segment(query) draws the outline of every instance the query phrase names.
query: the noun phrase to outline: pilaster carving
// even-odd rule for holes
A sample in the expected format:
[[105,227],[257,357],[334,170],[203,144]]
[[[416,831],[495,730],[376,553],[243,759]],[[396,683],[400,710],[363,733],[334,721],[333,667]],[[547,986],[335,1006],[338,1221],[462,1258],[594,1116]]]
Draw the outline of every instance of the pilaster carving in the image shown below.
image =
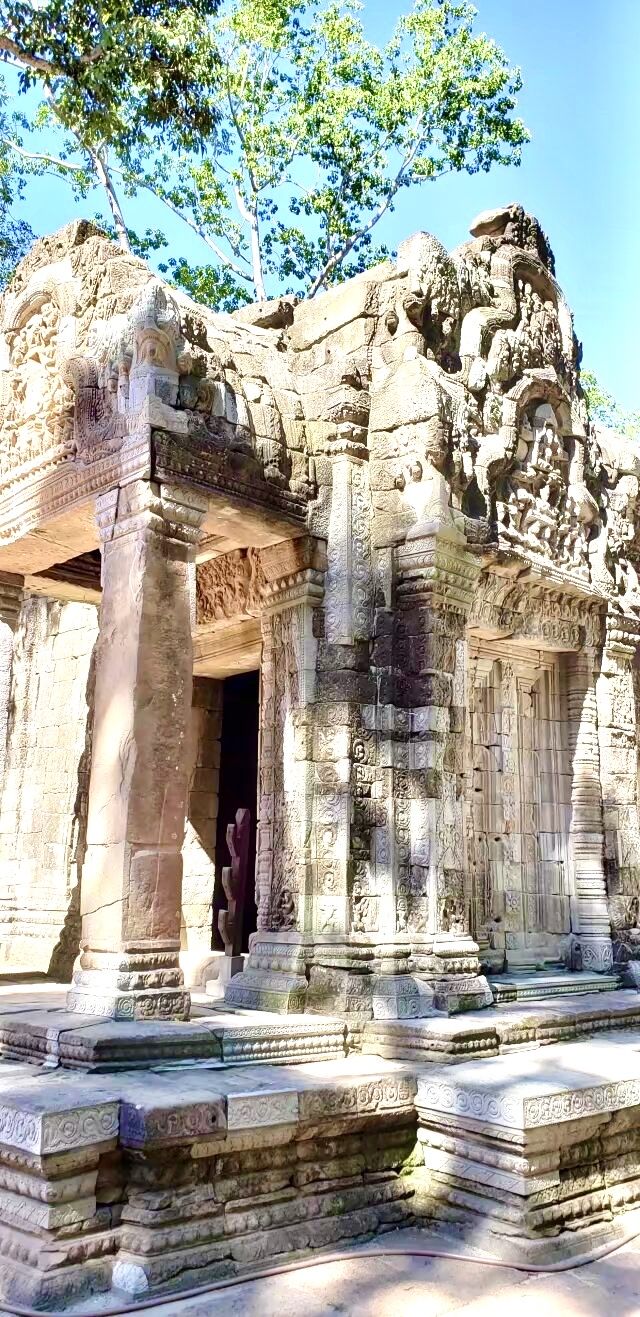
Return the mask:
[[13,661],[14,635],[18,622],[23,596],[23,577],[9,573],[0,572],[0,787],[4,780],[4,776],[10,717]]
[[256,894],[258,926],[245,972],[231,980],[224,997],[231,1004],[261,1006],[266,1009],[301,1010],[306,993],[303,940],[313,927],[315,897],[311,859],[314,816],[313,703],[315,695],[317,638],[314,617],[324,595],[325,548],[323,542],[307,538],[279,543],[261,552],[262,588],[262,640],[260,753],[259,776],[259,821],[257,833]]
[[569,752],[572,768],[571,809],[569,844],[575,876],[580,947],[583,968],[597,972],[611,971],[613,961],[604,867],[604,840],[596,700],[594,655],[589,650],[567,656],[566,691]]
[[638,782],[638,744],[640,737],[640,674],[636,660],[637,648],[640,641],[640,621],[611,612],[607,618],[605,647],[596,680],[596,692],[604,832],[604,858],[614,962],[621,967],[640,958],[640,824]]
[[464,640],[465,624],[480,566],[454,527],[439,527],[432,535],[408,540],[396,550],[397,575],[396,594],[398,608],[395,640],[396,700],[408,709],[407,761],[394,790],[396,827],[398,918],[410,937],[415,965],[432,983],[438,1008],[457,1010],[465,1003],[479,1006],[492,999],[485,981],[479,974],[478,947],[470,935],[471,888],[466,854],[463,799],[465,664]]

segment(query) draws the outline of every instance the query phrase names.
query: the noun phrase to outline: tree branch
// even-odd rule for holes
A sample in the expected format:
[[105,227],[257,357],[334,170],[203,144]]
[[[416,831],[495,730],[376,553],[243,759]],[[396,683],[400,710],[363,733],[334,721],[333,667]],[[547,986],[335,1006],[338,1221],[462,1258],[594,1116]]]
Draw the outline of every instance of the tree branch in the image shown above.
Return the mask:
[[403,160],[401,165],[395,177],[391,183],[387,194],[369,220],[364,224],[332,255],[318,274],[310,287],[307,297],[312,298],[324,284],[327,278],[342,262],[349,254],[355,245],[376,225],[386,212],[402,184],[404,174],[417,154],[422,144],[422,139],[418,138]]
[[266,292],[263,277],[257,212],[255,208],[252,212],[246,204],[238,186],[234,186],[234,192],[237,206],[242,217],[249,226],[252,258],[253,280],[257,299],[261,301],[266,299]]
[[[28,68],[49,77],[66,76],[68,71],[61,66],[52,61],[25,51],[8,35],[0,33],[0,51],[11,57],[21,68]],[[74,63],[80,66],[86,66],[96,62],[103,57],[104,51],[100,45],[77,57]]]
[[72,172],[81,172],[85,167],[81,164],[74,164],[53,156],[37,152],[29,152],[13,140],[9,138],[1,138],[2,142],[25,159],[37,161],[52,165],[58,168]]
[[89,146],[85,146],[91,160],[100,183],[106,192],[120,246],[129,253],[132,251],[127,227],[117,194],[112,182],[105,162],[97,151]]
[[240,278],[249,284],[253,283],[252,275],[244,269],[217,245],[215,241],[193,220],[188,217],[182,210],[165,195],[157,190],[141,176],[128,174],[120,169],[113,170],[132,182],[137,186],[149,192],[166,206],[173,214],[184,222],[212,251],[220,262],[235,273]]
[[25,67],[52,77],[59,76],[63,73],[62,69],[50,61],[23,51],[15,41],[5,34],[0,34],[0,52],[4,52],[9,55],[19,63],[21,67]]

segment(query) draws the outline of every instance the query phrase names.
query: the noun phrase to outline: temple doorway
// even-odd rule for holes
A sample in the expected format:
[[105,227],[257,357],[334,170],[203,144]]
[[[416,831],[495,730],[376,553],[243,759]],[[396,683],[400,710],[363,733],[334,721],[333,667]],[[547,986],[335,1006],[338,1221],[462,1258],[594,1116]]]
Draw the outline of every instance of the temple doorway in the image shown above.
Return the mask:
[[259,716],[259,671],[250,671],[227,677],[223,682],[219,791],[215,857],[215,880],[213,910],[213,948],[223,950],[223,944],[218,927],[219,910],[227,905],[222,886],[222,869],[231,862],[226,839],[227,825],[233,821],[239,808],[247,808],[251,815],[247,878],[242,916],[242,950],[247,951],[249,935],[256,930],[255,877]]
[[495,972],[501,969],[526,969],[566,962],[571,942],[572,880],[568,852],[571,800],[571,779],[560,655],[524,650],[501,642],[473,641],[470,651],[471,760],[467,834],[473,878],[474,932],[480,944],[483,962]]

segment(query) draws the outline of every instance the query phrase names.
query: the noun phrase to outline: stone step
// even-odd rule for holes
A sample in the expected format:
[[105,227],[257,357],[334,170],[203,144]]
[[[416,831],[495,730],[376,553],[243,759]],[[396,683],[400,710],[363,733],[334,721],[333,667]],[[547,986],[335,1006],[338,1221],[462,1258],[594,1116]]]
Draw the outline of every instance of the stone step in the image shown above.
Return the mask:
[[296,1015],[288,1017],[266,1012],[215,1010],[210,1002],[209,1007],[195,1006],[190,1021],[116,1021],[103,1017],[86,1016],[58,1009],[30,1009],[10,1015],[0,1014],[0,1058],[106,1073],[122,1070],[179,1067],[199,1065],[222,1066],[252,1063],[289,1064],[305,1061],[320,1061],[344,1058],[346,1051],[346,1023],[340,1018],[316,1015]]
[[477,1065],[473,1060],[454,1069],[419,1073],[416,1102],[425,1170],[425,1214],[454,1224],[478,1246],[507,1260],[528,1258],[543,1265],[561,1258],[577,1257],[624,1230],[617,1217],[640,1208],[640,1030],[622,1034],[607,1032],[591,1040],[541,1049],[537,1054],[500,1056]]
[[606,1030],[640,1028],[640,994],[635,990],[620,990],[580,994],[527,1003],[514,1003],[451,1017],[436,1015],[414,1020],[374,1020],[365,1024],[362,1049],[365,1054],[423,1062],[452,1063],[497,1056],[508,1052],[536,1049],[546,1044],[574,1041]]
[[563,996],[615,991],[621,986],[618,974],[598,974],[587,971],[569,971],[557,969],[546,969],[532,972],[515,971],[489,977],[488,982],[493,994],[495,1005],[511,1002],[531,1000],[539,1000]]

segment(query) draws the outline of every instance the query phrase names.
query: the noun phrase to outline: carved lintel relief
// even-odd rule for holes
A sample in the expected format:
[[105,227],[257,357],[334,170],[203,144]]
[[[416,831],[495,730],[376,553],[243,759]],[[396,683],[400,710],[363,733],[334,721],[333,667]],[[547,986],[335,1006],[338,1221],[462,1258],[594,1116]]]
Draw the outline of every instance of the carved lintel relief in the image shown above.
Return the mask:
[[502,575],[489,567],[480,576],[470,609],[468,623],[470,633],[486,639],[500,638],[553,652],[576,651],[585,644],[596,645],[603,635],[604,600],[568,591],[553,580],[528,580],[522,585],[512,574]]
[[261,563],[259,550],[248,548],[220,555],[196,566],[196,625],[206,625],[240,616],[259,616],[262,604],[262,594],[266,582]]
[[25,300],[15,309],[9,326],[5,329],[3,347],[4,362],[0,364],[0,477],[6,479],[15,468],[35,473],[47,455],[51,461],[58,461],[72,454],[74,445],[73,394],[61,370],[64,340],[61,334],[61,312],[53,291],[43,291]]

